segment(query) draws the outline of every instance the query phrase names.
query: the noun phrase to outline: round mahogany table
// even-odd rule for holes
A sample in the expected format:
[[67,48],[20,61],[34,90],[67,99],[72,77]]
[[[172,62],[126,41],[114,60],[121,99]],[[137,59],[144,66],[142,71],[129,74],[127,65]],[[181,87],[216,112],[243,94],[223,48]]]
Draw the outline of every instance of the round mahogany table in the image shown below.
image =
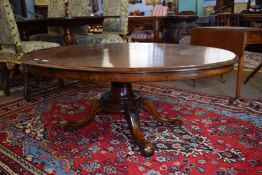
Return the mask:
[[82,119],[78,121],[68,121],[64,128],[68,130],[84,127],[89,123],[99,111],[103,110],[123,113],[128,124],[134,139],[141,149],[143,156],[151,156],[154,152],[154,148],[152,144],[144,139],[143,132],[141,131],[139,118],[137,114],[137,109],[143,107],[156,119],[163,122],[170,122],[181,127],[182,120],[161,115],[156,109],[151,101],[141,96],[139,92],[132,90],[132,83],[137,82],[148,82],[178,80],[193,79],[202,78],[226,73],[233,70],[235,64],[238,60],[237,56],[233,53],[226,50],[215,48],[197,46],[153,43],[126,43],[124,44],[94,44],[79,46],[64,46],[53,48],[34,51],[26,54],[22,58],[22,62],[25,68],[25,98],[29,98],[29,88],[28,73],[49,77],[85,80],[93,80],[98,81],[111,82],[111,90],[107,92],[98,100],[93,103],[89,113]]

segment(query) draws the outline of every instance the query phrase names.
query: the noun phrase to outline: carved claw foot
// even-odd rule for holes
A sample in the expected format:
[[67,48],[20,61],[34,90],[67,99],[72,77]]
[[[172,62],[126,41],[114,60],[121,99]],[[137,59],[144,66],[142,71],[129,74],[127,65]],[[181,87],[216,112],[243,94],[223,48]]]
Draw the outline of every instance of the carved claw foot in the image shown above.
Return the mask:
[[141,146],[140,145],[141,152],[143,156],[148,157],[152,156],[154,153],[154,148],[152,143],[148,142],[146,142],[145,145]]
[[169,118],[167,118],[162,115],[158,112],[153,104],[150,100],[144,99],[143,98],[143,103],[142,101],[143,106],[150,114],[151,115],[157,120],[161,122],[171,123],[175,125],[180,127],[180,129],[183,123],[182,121],[175,117]]

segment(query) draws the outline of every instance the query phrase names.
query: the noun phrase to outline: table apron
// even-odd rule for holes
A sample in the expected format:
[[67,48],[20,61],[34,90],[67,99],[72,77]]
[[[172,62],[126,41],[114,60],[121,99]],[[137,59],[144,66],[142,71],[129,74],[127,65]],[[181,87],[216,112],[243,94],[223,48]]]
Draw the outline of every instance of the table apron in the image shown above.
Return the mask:
[[164,81],[181,80],[194,79],[198,79],[212,76],[219,75],[230,72],[234,69],[234,64],[221,67],[207,69],[186,70],[182,71],[176,70],[178,71],[156,72],[100,72],[80,70],[71,70],[55,68],[51,68],[29,65],[25,65],[25,71],[37,75],[45,77],[50,77],[81,80],[91,80],[107,82],[143,82]]

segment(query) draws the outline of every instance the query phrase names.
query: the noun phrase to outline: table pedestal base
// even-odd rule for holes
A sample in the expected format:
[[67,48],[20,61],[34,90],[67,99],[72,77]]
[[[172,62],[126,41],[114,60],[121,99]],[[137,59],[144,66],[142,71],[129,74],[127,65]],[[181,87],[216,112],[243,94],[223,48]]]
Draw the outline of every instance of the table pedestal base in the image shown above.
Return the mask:
[[103,95],[100,100],[94,102],[89,113],[82,120],[76,121],[70,121],[66,124],[64,128],[65,130],[78,129],[83,127],[90,123],[95,116],[99,111],[104,110],[112,112],[119,112],[123,113],[128,124],[131,132],[134,138],[136,143],[138,144],[141,149],[142,154],[145,156],[152,156],[154,153],[154,149],[153,144],[145,140],[142,132],[140,126],[140,121],[138,115],[138,111],[137,113],[138,108],[143,107],[156,119],[162,122],[167,122],[172,123],[180,127],[182,126],[182,121],[176,118],[166,118],[161,115],[155,108],[152,102],[142,97],[139,93],[132,90],[132,83],[111,83],[111,90]]

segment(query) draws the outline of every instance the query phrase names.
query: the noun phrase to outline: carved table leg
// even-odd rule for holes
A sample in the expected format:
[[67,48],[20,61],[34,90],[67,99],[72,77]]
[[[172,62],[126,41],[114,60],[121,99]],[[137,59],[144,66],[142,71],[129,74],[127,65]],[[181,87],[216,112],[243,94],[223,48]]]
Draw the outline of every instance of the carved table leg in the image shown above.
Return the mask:
[[99,102],[97,101],[95,101],[92,105],[90,112],[85,117],[80,120],[76,121],[68,121],[64,127],[64,131],[65,130],[67,131],[81,128],[89,124],[93,119],[97,113],[101,110],[101,106]]
[[182,121],[174,117],[172,118],[167,118],[161,115],[156,109],[152,102],[144,98],[142,101],[143,106],[150,114],[151,115],[157,120],[163,122],[171,123],[177,126],[181,127],[182,123]]
[[139,117],[137,113],[137,109],[143,106],[148,110],[150,114],[158,120],[162,122],[168,122],[172,123],[181,127],[182,121],[176,118],[172,118],[168,119],[161,116],[155,108],[155,107],[151,101],[142,98],[140,94],[132,90],[132,84],[130,83],[113,82],[111,85],[111,90],[103,95],[99,101],[95,102],[92,106],[90,113],[82,119],[78,121],[71,121],[67,123],[64,127],[65,130],[76,129],[83,127],[90,123],[96,114],[101,110],[105,110],[111,112],[119,112],[123,113],[128,124],[131,132],[135,141],[138,145],[140,147],[141,151],[144,156],[152,156],[154,153],[154,149],[153,144],[145,140],[143,133],[141,130],[140,124]]
[[142,132],[140,127],[140,123],[139,118],[133,105],[125,105],[124,113],[125,117],[126,120],[129,126],[129,128],[135,140],[135,141],[139,146],[143,155],[149,157],[147,156],[152,156],[154,153],[154,149],[153,144],[145,140]]

